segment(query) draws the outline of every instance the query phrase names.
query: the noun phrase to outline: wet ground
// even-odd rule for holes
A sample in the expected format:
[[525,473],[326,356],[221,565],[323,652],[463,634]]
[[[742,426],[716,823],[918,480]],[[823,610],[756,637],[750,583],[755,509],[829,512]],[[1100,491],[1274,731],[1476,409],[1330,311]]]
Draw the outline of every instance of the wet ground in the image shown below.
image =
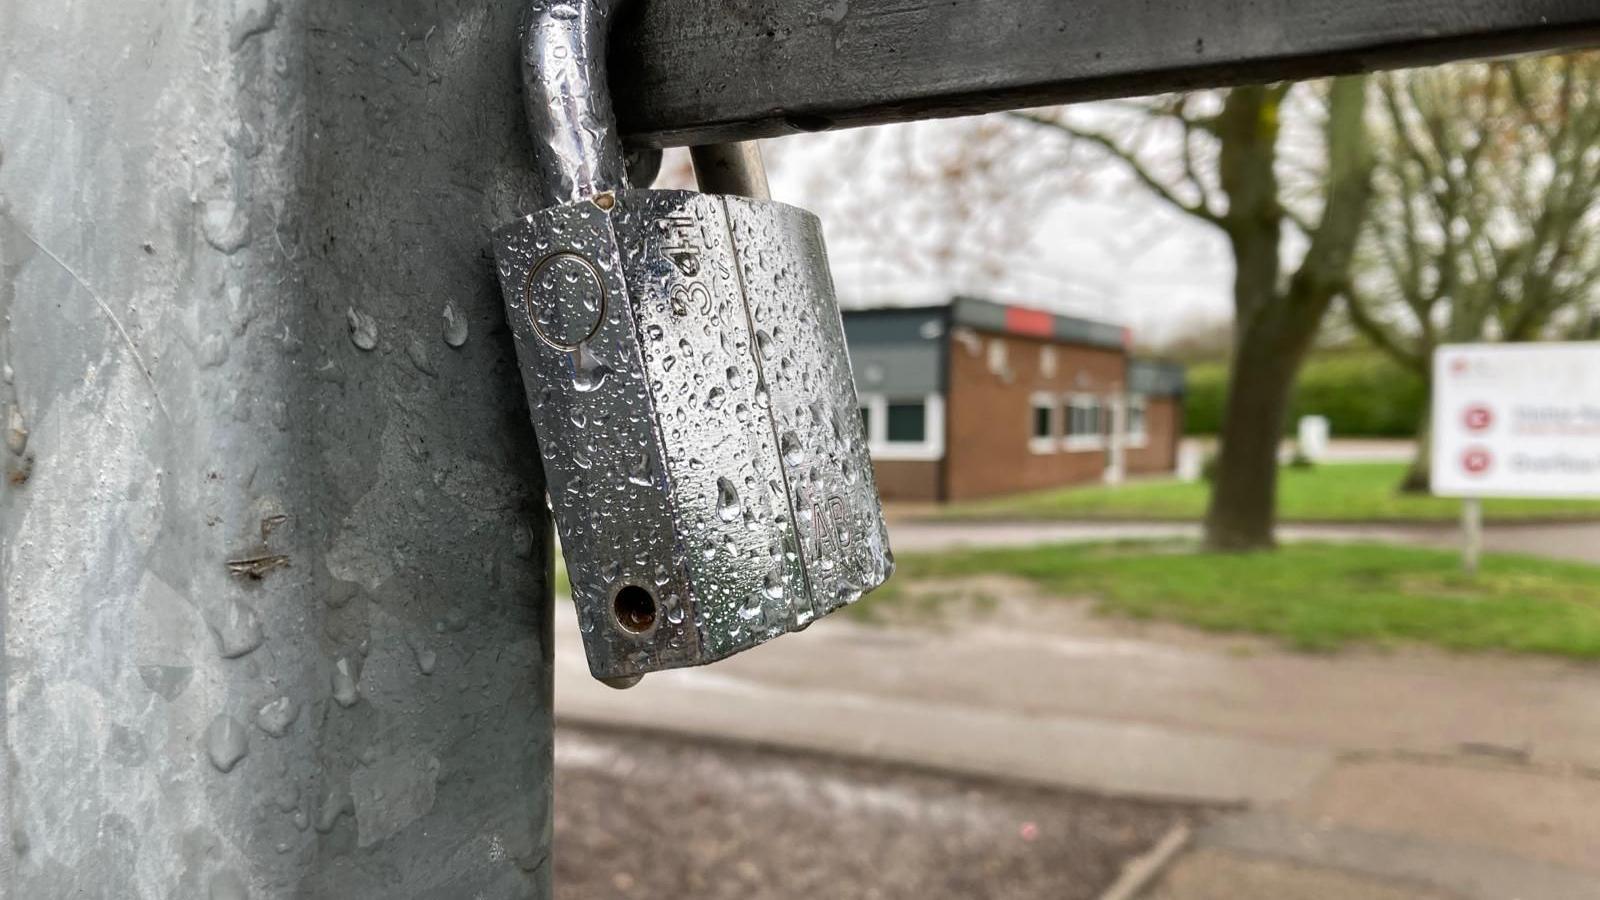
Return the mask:
[[1198,808],[1125,800],[924,772],[878,764],[622,730],[560,727],[556,737],[555,879],[557,900],[620,898],[677,898],[755,900],[885,898],[996,898],[1093,899],[1115,880],[1125,861],[1150,849],[1173,824],[1200,816]]

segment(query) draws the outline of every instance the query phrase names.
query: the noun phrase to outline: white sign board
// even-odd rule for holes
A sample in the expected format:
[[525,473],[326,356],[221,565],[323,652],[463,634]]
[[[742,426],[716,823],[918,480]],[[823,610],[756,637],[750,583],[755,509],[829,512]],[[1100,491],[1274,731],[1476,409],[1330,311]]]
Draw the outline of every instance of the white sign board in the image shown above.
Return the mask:
[[1600,497],[1600,343],[1447,344],[1436,349],[1433,362],[1431,487],[1434,495],[1462,497]]

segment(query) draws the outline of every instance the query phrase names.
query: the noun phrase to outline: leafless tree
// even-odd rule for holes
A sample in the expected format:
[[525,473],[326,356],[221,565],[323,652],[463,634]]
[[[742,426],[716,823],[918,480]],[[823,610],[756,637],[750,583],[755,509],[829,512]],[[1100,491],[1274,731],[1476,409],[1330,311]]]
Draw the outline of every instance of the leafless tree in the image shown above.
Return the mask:
[[858,299],[897,302],[922,292],[991,294],[998,285],[1032,285],[1049,300],[1085,292],[1082,273],[1069,272],[1048,254],[1037,252],[1042,218],[1061,197],[1075,191],[1076,170],[1065,148],[1039,141],[1034,130],[1000,115],[785,138],[766,145],[769,168],[780,181],[792,170],[802,173],[797,200],[823,217],[837,279]]
[[[1348,320],[1372,343],[1430,384],[1432,350],[1441,343],[1596,336],[1595,287],[1600,278],[1600,54],[1590,53],[1389,73],[1374,78],[1377,101],[1371,133],[1376,162],[1374,207],[1364,233],[1354,287],[1346,296]],[[1428,481],[1427,416],[1419,424],[1419,452],[1401,487],[1425,491]]]
[[[1278,447],[1294,379],[1331,303],[1347,286],[1356,245],[1369,202],[1372,164],[1366,133],[1367,84],[1359,75],[1315,84],[1258,85],[1200,94],[1166,96],[1122,105],[1122,121],[1086,121],[1071,108],[1014,114],[1074,144],[1092,147],[1127,170],[1146,191],[1180,212],[1223,232],[1236,262],[1233,284],[1234,330],[1227,401],[1222,422],[1216,476],[1205,523],[1205,542],[1210,549],[1233,551],[1267,548],[1274,543]],[[1314,127],[1298,131],[1284,125],[1286,110],[1311,110]]]

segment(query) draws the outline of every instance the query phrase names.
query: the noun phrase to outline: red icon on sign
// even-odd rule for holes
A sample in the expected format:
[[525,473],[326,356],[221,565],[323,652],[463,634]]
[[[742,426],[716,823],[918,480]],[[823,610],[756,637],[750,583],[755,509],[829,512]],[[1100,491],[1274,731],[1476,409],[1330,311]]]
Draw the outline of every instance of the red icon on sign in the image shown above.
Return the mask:
[[1466,429],[1473,432],[1482,432],[1488,430],[1493,423],[1493,414],[1489,407],[1481,404],[1474,404],[1466,408],[1463,413],[1462,420]]
[[1469,360],[1463,357],[1456,357],[1451,360],[1449,365],[1451,373],[1458,376],[1463,375],[1470,369],[1470,364]]
[[1470,475],[1483,475],[1488,471],[1492,463],[1492,456],[1487,449],[1480,447],[1473,447],[1465,450],[1462,456],[1461,463],[1463,470]]

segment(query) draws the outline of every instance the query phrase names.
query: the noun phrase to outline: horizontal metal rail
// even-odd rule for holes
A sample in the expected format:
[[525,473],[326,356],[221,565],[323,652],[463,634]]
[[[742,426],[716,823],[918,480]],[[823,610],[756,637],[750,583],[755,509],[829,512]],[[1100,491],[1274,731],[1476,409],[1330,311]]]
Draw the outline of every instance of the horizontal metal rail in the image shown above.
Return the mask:
[[1457,59],[1600,45],[1600,0],[642,0],[627,7],[613,40],[612,79],[622,128],[634,143],[658,146],[698,144],[1204,87],[1292,79],[1435,63]]

